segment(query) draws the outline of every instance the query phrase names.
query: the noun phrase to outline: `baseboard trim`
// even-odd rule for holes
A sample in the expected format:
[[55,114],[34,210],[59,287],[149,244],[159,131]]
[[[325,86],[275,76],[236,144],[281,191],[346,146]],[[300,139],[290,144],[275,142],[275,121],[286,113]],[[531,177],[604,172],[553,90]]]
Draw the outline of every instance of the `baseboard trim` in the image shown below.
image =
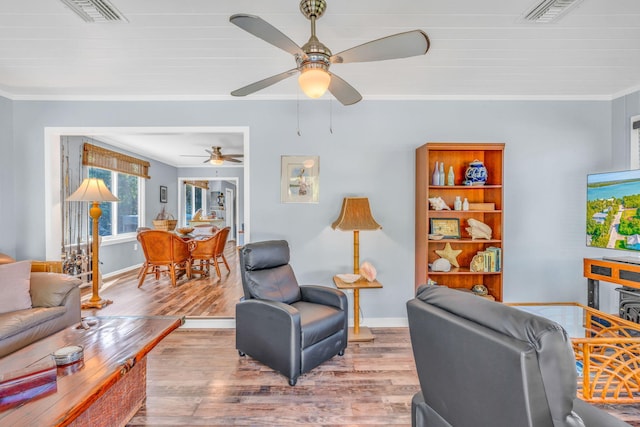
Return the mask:
[[[235,328],[235,318],[229,318],[199,317],[193,316],[195,317],[186,317],[181,329],[231,329]],[[408,327],[408,322],[407,318],[371,318],[366,320],[366,326],[382,328],[387,327]]]

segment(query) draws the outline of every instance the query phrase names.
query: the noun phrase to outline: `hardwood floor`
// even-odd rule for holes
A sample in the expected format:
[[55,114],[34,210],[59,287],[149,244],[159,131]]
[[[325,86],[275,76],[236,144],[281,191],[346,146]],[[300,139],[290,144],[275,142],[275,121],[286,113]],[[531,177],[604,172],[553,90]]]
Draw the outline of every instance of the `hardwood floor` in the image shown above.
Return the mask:
[[[221,265],[221,277],[217,276],[215,269],[211,267],[210,276],[202,278],[197,276],[189,281],[184,274],[178,279],[176,287],[172,287],[168,274],[163,274],[157,282],[152,275],[148,275],[142,286],[138,288],[138,271],[133,271],[113,279],[107,279],[99,293],[102,298],[112,300],[113,304],[108,305],[100,310],[94,309],[82,310],[82,316],[145,315],[176,315],[233,318],[235,314],[235,304],[243,295],[238,263],[237,251],[235,241],[228,241],[224,252],[232,271],[228,272],[225,266]],[[83,300],[90,298],[91,290],[89,286],[81,291]]]
[[407,333],[400,329],[376,329],[376,341],[372,343],[351,344],[343,357],[337,356],[301,377],[295,387],[289,386],[286,378],[249,357],[240,357],[235,349],[235,334],[233,330],[196,330],[175,332],[168,337],[149,355],[148,378],[148,394],[146,403],[130,422],[130,426],[163,425],[361,425],[367,424],[410,425],[410,400],[418,385]]
[[[148,356],[147,397],[145,404],[130,422],[130,426],[152,426],[162,425],[181,426],[252,425],[256,426],[305,425],[340,426],[349,425],[370,425],[407,426],[411,424],[411,398],[419,387],[407,328],[374,328],[375,341],[368,343],[350,343],[344,356],[334,358],[300,377],[295,387],[290,387],[286,378],[249,357],[240,358],[235,348],[235,329],[180,329],[167,336]],[[225,251],[231,270],[221,267],[222,277],[217,277],[214,270],[211,277],[188,280],[183,276],[173,288],[167,275],[157,281],[150,275],[139,289],[136,270],[112,280],[106,280],[100,295],[115,302],[100,310],[82,310],[82,316],[139,315],[174,315],[234,318],[235,304],[243,294],[240,279],[235,242],[229,242]],[[603,408],[634,426],[640,427],[640,405],[608,405]],[[83,290],[83,300],[90,297],[90,287]]]
[[[231,329],[205,330],[178,330],[169,335],[148,356],[148,382],[146,403],[130,422],[129,426],[171,425],[176,426],[249,425],[259,426],[306,425],[328,426],[365,425],[411,426],[411,398],[419,387],[409,336],[408,328],[374,328],[375,341],[368,343],[350,343],[343,357],[337,356],[300,377],[295,387],[289,386],[286,378],[249,357],[240,357],[235,349],[235,332]],[[612,405],[604,409],[635,426],[640,426],[640,405]]]

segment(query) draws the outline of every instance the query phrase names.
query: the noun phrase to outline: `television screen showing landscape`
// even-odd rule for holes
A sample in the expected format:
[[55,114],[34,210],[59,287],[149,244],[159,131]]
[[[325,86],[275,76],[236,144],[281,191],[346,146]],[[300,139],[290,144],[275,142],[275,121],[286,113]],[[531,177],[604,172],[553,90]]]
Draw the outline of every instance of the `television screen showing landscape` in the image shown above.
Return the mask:
[[607,173],[590,174],[587,178],[587,246],[615,249],[640,251],[640,170],[630,170]]

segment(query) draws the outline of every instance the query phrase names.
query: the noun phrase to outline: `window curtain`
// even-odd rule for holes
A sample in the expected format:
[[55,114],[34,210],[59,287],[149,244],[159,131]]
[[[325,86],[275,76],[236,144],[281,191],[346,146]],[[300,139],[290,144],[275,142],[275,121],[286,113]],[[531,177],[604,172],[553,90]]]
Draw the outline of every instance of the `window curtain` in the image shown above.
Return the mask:
[[201,181],[195,180],[191,180],[193,181],[185,181],[184,184],[187,185],[191,185],[197,188],[202,188],[200,189],[208,190],[208,181],[200,180]]
[[88,143],[84,143],[83,148],[83,165],[96,167],[113,171],[141,177],[146,179],[150,179],[149,172],[150,163],[146,161],[107,149],[93,145]]

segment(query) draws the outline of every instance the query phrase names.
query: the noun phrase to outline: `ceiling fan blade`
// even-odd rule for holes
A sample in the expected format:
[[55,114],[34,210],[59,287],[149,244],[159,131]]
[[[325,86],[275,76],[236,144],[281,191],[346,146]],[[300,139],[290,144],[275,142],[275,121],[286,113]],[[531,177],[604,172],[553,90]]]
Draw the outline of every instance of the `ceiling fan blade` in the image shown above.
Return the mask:
[[222,160],[235,163],[242,163],[242,161],[237,159],[231,158],[226,158],[226,157]]
[[211,158],[209,158],[202,163],[209,163],[211,160]]
[[427,34],[420,30],[408,31],[410,32],[401,33],[374,40],[333,55],[330,59],[332,63],[341,63],[364,62],[404,58],[426,54],[430,46],[430,42]]
[[268,87],[297,73],[298,73],[298,69],[292,69],[281,73],[253,83],[231,92],[231,95],[236,96],[245,96],[253,93]]
[[238,157],[242,157],[245,155],[241,154],[226,154],[222,156],[224,157],[233,158]]
[[279,30],[261,18],[260,17],[246,14],[235,14],[230,17],[230,22],[257,37],[273,45],[294,55],[299,55],[304,56],[305,54],[299,46]]
[[336,99],[344,105],[351,105],[356,103],[362,100],[362,96],[358,91],[345,81],[343,79],[332,73],[331,73],[331,81],[328,89],[333,95]]

